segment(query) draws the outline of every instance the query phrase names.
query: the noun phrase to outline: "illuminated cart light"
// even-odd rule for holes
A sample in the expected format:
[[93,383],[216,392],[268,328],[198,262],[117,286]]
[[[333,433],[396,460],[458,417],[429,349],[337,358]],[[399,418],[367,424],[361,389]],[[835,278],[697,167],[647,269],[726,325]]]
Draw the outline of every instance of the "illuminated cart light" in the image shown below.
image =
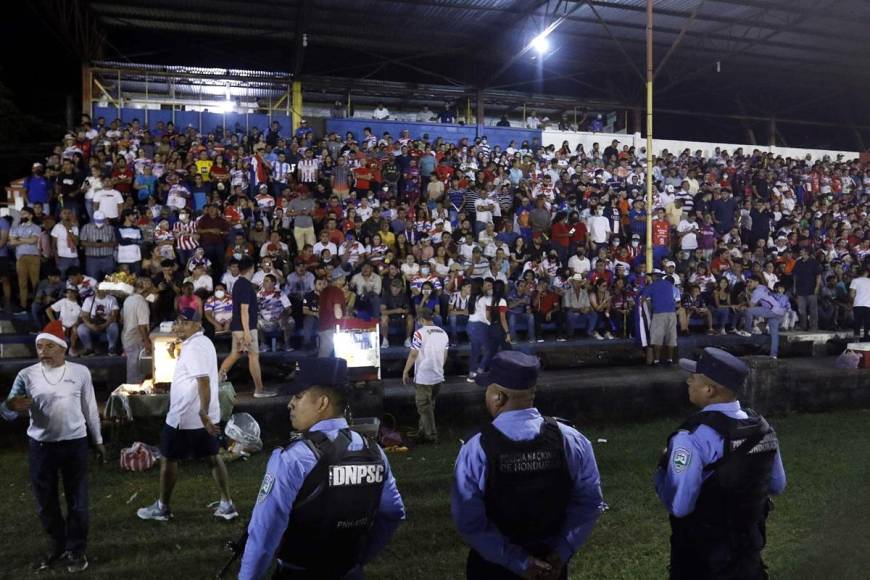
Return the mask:
[[381,367],[379,326],[376,320],[368,321],[353,319],[347,319],[341,326],[337,326],[334,338],[334,349],[336,357],[345,359],[348,365],[349,377],[352,381],[363,380],[379,380]]

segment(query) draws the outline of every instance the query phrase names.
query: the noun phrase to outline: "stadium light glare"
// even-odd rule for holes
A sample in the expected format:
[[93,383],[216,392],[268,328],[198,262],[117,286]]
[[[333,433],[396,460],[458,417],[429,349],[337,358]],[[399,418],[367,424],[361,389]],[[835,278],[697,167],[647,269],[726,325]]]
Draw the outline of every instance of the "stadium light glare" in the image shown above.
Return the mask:
[[231,100],[227,100],[217,105],[217,112],[221,114],[225,114],[230,113],[234,111],[234,104]]
[[550,48],[550,43],[547,37],[549,36],[549,30],[546,30],[531,40],[530,47],[534,49],[539,55],[545,54]]

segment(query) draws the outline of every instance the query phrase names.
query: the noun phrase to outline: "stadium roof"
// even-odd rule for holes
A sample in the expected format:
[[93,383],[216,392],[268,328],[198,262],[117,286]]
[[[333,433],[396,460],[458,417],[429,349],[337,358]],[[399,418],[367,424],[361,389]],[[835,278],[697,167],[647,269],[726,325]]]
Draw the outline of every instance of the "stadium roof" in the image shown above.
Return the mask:
[[[106,47],[87,58],[282,71],[302,75],[318,75],[444,84],[475,89],[506,89],[611,101],[642,107],[645,58],[646,0],[273,0],[265,3],[240,0],[78,0],[81,10],[105,33]],[[654,29],[657,109],[755,117],[804,120],[848,126],[870,126],[870,110],[862,95],[870,86],[866,30],[870,20],[870,3],[865,0],[655,0]],[[536,34],[558,21],[550,37],[552,50],[543,57],[524,49]]]

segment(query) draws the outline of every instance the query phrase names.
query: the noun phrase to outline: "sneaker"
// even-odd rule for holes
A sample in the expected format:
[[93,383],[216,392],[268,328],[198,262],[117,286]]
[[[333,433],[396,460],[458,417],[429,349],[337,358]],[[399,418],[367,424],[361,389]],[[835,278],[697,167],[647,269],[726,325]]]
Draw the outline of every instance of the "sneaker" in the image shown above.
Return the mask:
[[387,337],[384,337],[382,341],[381,346],[382,349],[386,349],[390,347],[390,345],[389,341]]
[[466,380],[470,383],[474,383],[476,378],[477,374],[476,372],[470,372]]
[[736,330],[735,332],[738,336],[745,337],[750,337],[753,335],[752,334],[744,330]]
[[604,340],[604,337],[602,336],[596,331],[597,332],[594,332],[592,336],[597,340]]
[[721,330],[720,328],[719,334],[724,336],[724,335],[728,334],[727,333],[725,329],[726,328],[722,328]]
[[253,395],[254,398],[269,398],[277,396],[277,392],[273,391],[267,391],[263,391],[258,393],[256,391]]
[[403,344],[405,348],[410,348],[411,346],[411,340],[410,338],[406,338]]
[[265,345],[260,345],[259,350],[259,352],[263,353],[270,352],[270,347],[264,344]]
[[543,343],[544,342],[544,338],[540,337],[536,339],[535,342],[539,343]]
[[66,558],[67,554],[66,552],[56,552],[52,551],[41,555],[33,561],[32,566],[31,565],[33,571],[38,572],[45,571],[50,569],[59,563],[62,559]]
[[79,553],[67,552],[65,560],[66,568],[67,572],[71,574],[82,572],[88,568],[88,561],[84,553]]
[[535,338],[528,338],[527,341],[528,344],[534,344],[536,342]]
[[567,338],[563,337],[559,336],[561,337],[557,337],[556,340],[558,342],[566,342],[567,340]]
[[212,513],[215,518],[220,518],[228,521],[239,517],[239,513],[236,508],[232,502],[223,508],[218,501],[218,506],[216,510]]
[[614,336],[609,331],[604,333],[604,338],[608,340],[613,340],[614,338]]
[[145,520],[167,521],[173,517],[168,506],[159,507],[159,501],[155,501],[152,505],[137,510],[137,515],[140,519]]
[[284,346],[284,351],[287,352],[292,352],[295,350],[290,344]]

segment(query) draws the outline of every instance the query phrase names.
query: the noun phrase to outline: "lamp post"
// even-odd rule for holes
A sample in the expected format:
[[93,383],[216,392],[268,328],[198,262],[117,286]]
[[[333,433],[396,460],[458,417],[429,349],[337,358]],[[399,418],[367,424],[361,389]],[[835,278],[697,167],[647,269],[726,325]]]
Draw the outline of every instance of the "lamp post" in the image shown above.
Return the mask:
[[652,39],[653,25],[653,0],[647,0],[646,52],[647,69],[646,74],[646,161],[647,165],[646,180],[647,191],[646,242],[646,272],[651,275],[653,268],[652,225],[653,195],[653,139],[652,135],[653,127],[653,47]]

